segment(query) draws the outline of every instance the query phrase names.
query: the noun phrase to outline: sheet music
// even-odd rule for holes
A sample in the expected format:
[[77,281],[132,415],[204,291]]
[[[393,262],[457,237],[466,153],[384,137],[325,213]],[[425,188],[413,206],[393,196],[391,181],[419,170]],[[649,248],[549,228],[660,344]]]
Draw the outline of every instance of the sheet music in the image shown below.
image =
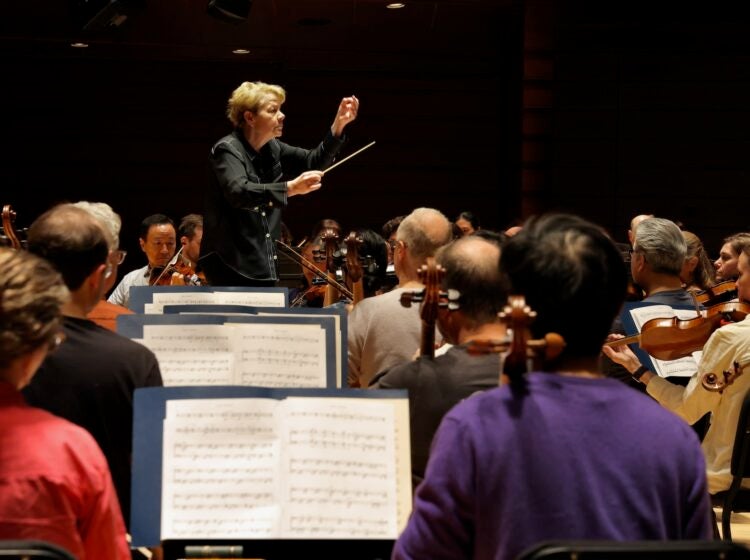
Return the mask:
[[365,399],[290,397],[281,401],[259,398],[225,399],[194,399],[168,401],[164,426],[161,539],[198,538],[395,538],[407,521],[411,500],[408,437],[408,401],[404,399]]
[[[639,332],[647,321],[658,318],[667,318],[676,317],[681,320],[693,319],[697,317],[696,309],[675,309],[667,305],[649,305],[631,309],[630,314]],[[661,360],[651,356],[655,372],[661,377],[690,377],[698,370],[698,366],[702,352],[698,351],[688,356],[674,360]]]
[[226,385],[235,383],[235,358],[234,343],[231,334],[223,325],[143,325],[143,343],[156,354],[165,386],[192,385]]
[[144,313],[163,313],[163,306],[170,304],[190,305],[195,304],[234,304],[258,307],[285,307],[285,297],[283,292],[230,291],[201,291],[181,290],[174,292],[162,292],[154,291],[153,296],[153,302],[144,305]]
[[236,371],[237,383],[243,385],[257,385],[267,387],[326,387],[326,332],[320,325],[292,324],[274,324],[228,323],[224,327],[232,331],[237,350]]

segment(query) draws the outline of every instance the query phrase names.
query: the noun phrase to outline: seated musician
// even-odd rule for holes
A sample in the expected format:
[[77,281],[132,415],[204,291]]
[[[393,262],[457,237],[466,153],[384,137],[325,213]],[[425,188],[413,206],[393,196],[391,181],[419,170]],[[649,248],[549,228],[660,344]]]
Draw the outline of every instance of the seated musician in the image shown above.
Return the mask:
[[[630,267],[633,281],[646,293],[642,301],[672,306],[677,305],[694,306],[694,300],[683,287],[680,276],[687,252],[687,245],[681,231],[676,224],[669,220],[655,217],[642,220],[636,227],[631,254]],[[642,391],[642,386],[633,382],[629,372],[618,364],[614,363],[605,356],[602,360],[602,369],[607,376],[616,378]],[[611,333],[625,334],[624,328],[618,315],[613,324]]]
[[446,271],[440,288],[445,291],[451,289],[460,292],[459,309],[438,308],[437,325],[445,340],[453,345],[445,354],[432,358],[421,358],[394,367],[376,376],[369,387],[408,389],[409,393],[412,469],[414,488],[423,479],[432,438],[444,414],[458,402],[476,392],[497,386],[501,362],[497,353],[469,354],[468,344],[474,340],[499,341],[506,338],[506,327],[499,322],[497,315],[508,301],[499,272],[500,245],[471,234],[440,249],[436,255],[436,260]]
[[[515,373],[503,385],[464,399],[444,416],[433,442],[424,480],[417,489],[409,522],[395,544],[393,559],[515,558],[525,549],[546,540],[590,539],[613,540],[656,540],[711,539],[713,534],[709,497],[706,490],[705,463],[697,437],[690,427],[651,399],[597,372],[597,356],[613,319],[624,301],[627,274],[620,254],[601,228],[573,215],[550,215],[532,220],[504,246],[499,264],[511,294],[522,295],[537,315],[530,325],[532,339],[539,339],[549,333],[559,333],[567,344],[554,362],[542,363],[536,371],[527,374]],[[525,359],[525,348],[518,349]]]
[[19,391],[30,382],[42,361],[55,350],[62,340],[62,306],[69,300],[69,293],[60,276],[49,263],[29,252],[0,248],[0,418],[0,539],[9,540],[33,539],[46,541],[66,549],[77,558],[121,560],[129,560],[131,556],[126,539],[125,527],[106,459],[93,437],[83,428],[43,410],[27,405]]
[[163,214],[155,214],[147,217],[141,222],[139,233],[139,241],[140,247],[148,259],[147,265],[126,274],[109,297],[107,301],[129,308],[130,289],[133,286],[147,286],[153,284],[159,274],[174,256],[176,247],[176,229],[173,221],[167,216]]
[[92,310],[87,313],[87,318],[93,321],[99,325],[112,331],[116,331],[116,319],[118,315],[134,313],[126,307],[108,302],[105,296],[113,287],[117,279],[118,266],[125,260],[126,252],[119,249],[119,236],[121,225],[121,218],[108,204],[101,202],[80,201],[72,204],[86,211],[99,220],[108,235],[108,243],[110,254],[109,264],[112,268],[110,274],[106,279],[104,294]]
[[717,281],[736,280],[739,274],[738,267],[738,262],[739,256],[745,246],[750,244],[750,233],[738,233],[725,238],[721,248],[719,257],[714,263],[716,270],[716,277]]
[[200,256],[200,249],[203,233],[203,219],[202,215],[193,213],[185,216],[181,219],[178,230],[179,240],[182,248],[181,257],[195,272],[198,260]]
[[[625,344],[614,348],[603,347],[603,351],[613,360],[624,366],[635,379],[646,387],[646,391],[660,403],[691,424],[707,413],[711,413],[711,422],[701,444],[706,457],[709,490],[712,494],[729,488],[731,481],[730,464],[738,418],[744,397],[750,386],[750,370],[719,392],[710,390],[702,383],[704,374],[714,373],[722,380],[724,371],[735,373],[735,363],[740,374],[743,366],[750,366],[750,315],[742,321],[725,325],[714,331],[704,347],[698,370],[690,379],[686,387],[672,384],[643,367],[635,355]],[[750,301],[750,245],[746,245],[740,254],[738,266],[739,276],[736,283],[740,299]]]
[[420,346],[421,322],[416,306],[408,308],[401,305],[400,299],[402,292],[421,288],[418,270],[438,248],[450,242],[452,233],[451,223],[440,211],[430,208],[417,208],[399,224],[394,255],[394,264],[399,283],[396,288],[386,293],[364,299],[353,308],[348,320],[348,370],[350,387],[367,387],[373,376],[383,370],[403,362],[410,361]]
[[683,230],[682,233],[687,245],[687,254],[680,275],[680,277],[686,290],[690,292],[697,292],[706,290],[712,287],[716,284],[716,271],[706,252],[702,242],[698,236],[691,232]]

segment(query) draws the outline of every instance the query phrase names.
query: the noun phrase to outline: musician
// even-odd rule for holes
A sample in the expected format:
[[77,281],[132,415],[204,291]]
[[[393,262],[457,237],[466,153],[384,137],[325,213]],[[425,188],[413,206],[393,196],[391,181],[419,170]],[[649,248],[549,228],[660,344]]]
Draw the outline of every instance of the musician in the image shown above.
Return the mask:
[[133,403],[133,391],[139,387],[162,386],[162,380],[159,365],[153,352],[141,344],[99,326],[85,317],[103,296],[108,276],[113,273],[107,236],[99,221],[85,211],[70,204],[61,204],[47,211],[33,222],[28,233],[28,250],[45,258],[60,272],[71,295],[70,301],[63,305],[63,331],[66,338],[55,353],[46,357],[33,380],[23,391],[30,405],[40,407],[84,427],[93,435],[107,459],[125,520],[129,521]]
[[703,244],[698,236],[691,232],[682,229],[682,233],[687,245],[687,254],[680,275],[680,277],[686,290],[690,292],[703,291],[713,287],[716,283],[716,271],[705,250]]
[[342,99],[329,132],[316,149],[308,150],[291,146],[278,140],[282,134],[285,116],[281,109],[287,95],[281,86],[255,82],[243,82],[232,94],[228,103],[227,116],[236,130],[213,145],[210,156],[209,188],[206,193],[204,216],[204,235],[201,251],[201,265],[210,284],[228,286],[273,286],[278,280],[275,240],[280,238],[281,208],[287,204],[288,197],[307,194],[321,188],[322,170],[329,166],[344,142],[343,133],[346,126],[356,119],[360,101],[353,96]]
[[457,403],[476,392],[497,386],[500,368],[499,354],[495,353],[473,355],[468,352],[468,345],[473,341],[503,341],[506,337],[506,327],[498,321],[498,315],[508,299],[499,272],[500,247],[497,243],[472,235],[464,237],[438,250],[436,260],[445,270],[441,290],[457,290],[460,295],[459,310],[438,309],[437,325],[445,341],[453,345],[445,354],[432,358],[421,357],[416,360],[395,366],[376,376],[369,386],[373,388],[396,388],[409,390],[412,477],[414,488],[423,478],[432,439],[444,414]]
[[626,275],[621,255],[600,227],[571,215],[550,215],[529,221],[504,247],[499,262],[511,294],[521,294],[538,314],[530,326],[533,339],[553,332],[561,334],[567,344],[559,358],[528,374],[513,375],[509,383],[465,399],[447,413],[435,435],[423,483],[417,489],[409,523],[395,544],[393,559],[514,558],[530,546],[545,540],[658,540],[711,539],[713,533],[709,497],[706,491],[705,462],[696,436],[690,427],[647,397],[597,373],[597,357],[614,315],[619,311],[625,295]]
[[[687,253],[687,245],[680,229],[675,223],[667,219],[654,217],[642,220],[636,227],[630,261],[630,268],[633,280],[645,293],[644,301],[672,306],[677,305],[694,306],[694,300],[684,288],[680,276]],[[602,369],[607,376],[616,378],[642,391],[642,386],[633,382],[631,377],[625,369],[605,357],[602,361]],[[626,333],[618,315],[613,324],[611,332],[619,334]]]
[[630,226],[627,233],[629,242],[631,246],[634,244],[635,238],[635,232],[639,224],[645,220],[651,218],[656,217],[652,214],[640,214],[635,216],[631,219]]
[[[731,482],[730,466],[738,418],[744,397],[750,387],[750,371],[746,371],[721,392],[710,391],[702,384],[703,374],[714,373],[721,379],[724,371],[734,372],[734,362],[741,366],[750,364],[750,315],[740,322],[728,324],[714,331],[704,347],[698,370],[690,379],[686,387],[672,384],[642,366],[633,352],[625,345],[612,348],[604,347],[603,352],[613,360],[623,365],[636,380],[645,386],[647,392],[666,408],[672,411],[691,424],[707,413],[711,413],[711,422],[701,444],[706,457],[709,492],[714,493],[728,489]],[[740,253],[738,265],[739,276],[736,283],[740,299],[750,300],[750,245],[745,245]]]
[[461,211],[454,221],[455,226],[460,230],[461,236],[470,235],[479,230],[480,228],[480,222],[477,216],[473,212],[467,211]]
[[[117,268],[125,260],[126,252],[119,249],[119,235],[121,227],[121,218],[112,208],[109,204],[101,202],[78,201],[72,205],[86,211],[98,220],[108,234],[107,238],[110,253],[109,262],[112,269],[106,280],[104,294],[108,293],[114,285],[117,279]],[[116,319],[118,315],[134,313],[126,307],[111,303],[102,297],[91,311],[87,314],[87,318],[103,327],[116,332]]]
[[148,261],[145,266],[127,273],[123,278],[109,297],[108,302],[129,307],[130,291],[131,286],[147,286],[151,284],[166,266],[175,254],[176,246],[176,230],[174,222],[167,216],[163,214],[154,214],[145,218],[141,223],[139,231],[139,246],[146,256]]
[[185,216],[181,219],[178,230],[178,234],[182,250],[181,258],[195,271],[200,254],[200,250],[203,234],[203,215],[193,213]]
[[429,208],[417,208],[400,223],[397,231],[394,258],[395,271],[399,282],[396,288],[386,293],[365,299],[356,305],[349,316],[348,329],[348,351],[349,385],[353,387],[367,387],[373,376],[386,368],[411,360],[420,345],[421,322],[417,307],[406,308],[400,304],[401,293],[423,287],[419,279],[418,270],[437,249],[451,241],[452,224],[440,211]]
[[745,246],[750,245],[750,233],[738,233],[725,238],[721,248],[719,257],[714,263],[716,270],[716,277],[717,281],[735,280],[739,276],[738,265],[739,256]]

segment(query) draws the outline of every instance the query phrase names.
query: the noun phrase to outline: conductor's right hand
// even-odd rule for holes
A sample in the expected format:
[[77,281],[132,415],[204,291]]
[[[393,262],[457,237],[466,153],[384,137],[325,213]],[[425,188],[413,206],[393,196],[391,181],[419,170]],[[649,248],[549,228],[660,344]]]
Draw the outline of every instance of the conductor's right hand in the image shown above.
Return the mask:
[[320,189],[322,185],[323,172],[319,171],[308,171],[304,172],[296,178],[287,183],[287,196],[289,197],[299,195],[304,195],[314,191]]

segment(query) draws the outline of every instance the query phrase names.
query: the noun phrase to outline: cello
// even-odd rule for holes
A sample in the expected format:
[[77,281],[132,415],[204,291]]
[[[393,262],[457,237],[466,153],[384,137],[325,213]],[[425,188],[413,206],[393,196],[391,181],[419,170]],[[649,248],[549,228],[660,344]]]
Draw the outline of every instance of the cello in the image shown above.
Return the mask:
[[12,210],[11,205],[4,205],[2,211],[2,224],[4,233],[10,244],[10,247],[16,250],[22,249],[22,245],[14,229],[13,223],[16,218],[16,212]]
[[353,295],[352,300],[352,306],[355,305],[364,298],[363,271],[359,256],[359,248],[363,243],[363,239],[354,232],[351,232],[346,238],[345,243],[347,248],[346,259],[346,270],[347,280],[350,286]]
[[326,228],[321,237],[325,247],[326,275],[328,279],[323,303],[323,307],[327,307],[337,302],[341,299],[341,293],[334,284],[336,280],[336,266],[334,254],[339,250],[338,244],[339,236],[333,228]]

